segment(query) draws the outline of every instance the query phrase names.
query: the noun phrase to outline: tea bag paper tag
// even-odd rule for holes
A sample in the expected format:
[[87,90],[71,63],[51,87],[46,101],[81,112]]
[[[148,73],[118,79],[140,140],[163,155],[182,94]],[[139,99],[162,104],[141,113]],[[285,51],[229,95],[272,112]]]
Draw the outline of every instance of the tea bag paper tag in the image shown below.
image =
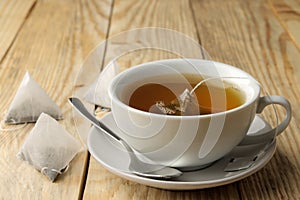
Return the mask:
[[17,157],[31,165],[36,169],[49,178],[49,180],[54,181],[58,175],[64,172],[68,167],[69,163],[80,150],[81,146],[79,142],[74,139],[57,121],[48,115],[43,112],[38,119],[34,127],[29,134],[17,155]]
[[38,118],[42,112],[46,113],[50,115],[56,119],[62,119],[62,114],[60,108],[56,104],[38,84],[34,79],[33,80],[27,71],[21,83],[11,104],[6,114],[5,119],[5,123],[10,124],[14,124],[30,122],[35,122]]
[[95,82],[90,86],[87,92],[84,97],[85,100],[93,104],[109,108],[111,105],[111,101],[109,97],[108,90],[108,88],[110,84],[112,79],[117,75],[119,70],[119,66],[115,60],[113,60],[105,67],[99,75]]
[[179,100],[181,105],[180,108],[181,106],[181,111],[184,112],[185,112],[189,103],[191,103],[192,97],[189,90],[187,89],[185,89],[183,93],[179,96]]

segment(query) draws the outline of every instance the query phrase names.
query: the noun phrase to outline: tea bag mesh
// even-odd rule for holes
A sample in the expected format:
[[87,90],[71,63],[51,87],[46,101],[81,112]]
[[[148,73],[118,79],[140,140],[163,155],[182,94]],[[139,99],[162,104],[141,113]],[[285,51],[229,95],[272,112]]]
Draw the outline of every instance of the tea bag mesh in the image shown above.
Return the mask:
[[[170,102],[157,101],[155,106],[164,114],[171,115],[195,115],[199,114],[199,106],[198,102],[197,97],[195,94],[195,90],[202,85],[205,85],[205,81],[210,80],[210,78],[202,80],[198,83],[190,90],[187,88],[175,99]],[[204,109],[206,108],[201,108]]]
[[7,112],[5,117],[4,122],[8,124],[16,124],[30,122],[35,122],[38,118],[42,112],[46,113],[50,115],[56,119],[62,119],[62,114],[60,109],[55,103],[47,94],[36,82],[36,81],[32,79],[28,72],[27,72],[24,77],[9,108]]
[[119,66],[115,60],[112,60],[104,69],[99,75],[95,81],[89,88],[84,97],[85,100],[96,105],[98,105],[103,107],[110,108],[110,104],[111,102],[108,93],[108,88],[111,81],[118,73],[119,69]]
[[80,143],[75,140],[67,131],[65,131],[57,121],[48,115],[43,112],[38,119],[37,122],[27,138],[26,139],[17,156],[17,157],[31,165],[36,169],[49,178],[49,180],[54,181],[58,175],[66,171],[70,162],[79,151],[81,147]]
[[[150,108],[153,110],[155,109],[164,114],[171,115],[198,115],[199,113],[203,114],[224,111],[226,110],[226,90],[230,87],[234,87],[225,81],[232,79],[243,79],[247,80],[247,78],[241,77],[209,77],[200,81],[190,90],[186,88],[177,98],[169,102],[157,101],[154,108]],[[196,94],[196,90],[202,86],[207,88],[207,94],[210,101],[210,105],[201,104],[201,99],[198,98],[208,98],[203,96],[197,97]],[[211,88],[218,88],[218,92],[215,91]]]
[[161,113],[169,115],[184,115],[188,113],[190,115],[195,115],[197,114],[199,109],[195,95],[191,94],[189,90],[187,89],[186,89],[179,95],[178,99],[175,99],[170,102],[157,101],[155,105],[155,106]]

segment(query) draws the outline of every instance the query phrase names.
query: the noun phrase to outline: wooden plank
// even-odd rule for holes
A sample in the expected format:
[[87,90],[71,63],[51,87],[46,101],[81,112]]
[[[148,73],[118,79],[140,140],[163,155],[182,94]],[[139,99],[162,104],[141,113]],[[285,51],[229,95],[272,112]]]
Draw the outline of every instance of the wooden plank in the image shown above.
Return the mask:
[[[289,99],[294,109],[298,108],[300,104],[299,98],[300,84],[298,80],[300,76],[299,66],[300,62],[300,53],[295,44],[291,39],[285,29],[273,13],[266,1],[248,1],[236,0],[220,2],[212,1],[202,1],[200,2],[196,0],[192,2],[194,12],[196,17],[197,27],[203,45],[210,54],[213,59],[236,66],[248,72],[254,76],[270,94],[276,94],[285,96]],[[300,175],[299,171],[300,167],[299,148],[300,144],[299,129],[300,116],[299,112],[294,111],[291,123],[287,129],[282,135],[278,137],[278,148],[274,157],[268,165],[262,170],[250,177],[239,182],[240,192],[242,199],[297,199],[300,195]],[[279,118],[282,119],[284,112],[279,109]]]
[[[182,0],[176,0],[175,2],[145,1],[116,1],[114,7],[110,31],[110,38],[106,53],[106,63],[107,63],[116,56],[120,56],[121,52],[129,46],[138,48],[134,51],[127,51],[125,55],[121,56],[118,60],[118,62],[123,69],[142,63],[160,59],[184,57],[202,58],[201,50],[196,50],[194,45],[199,43],[197,32],[194,27],[193,15],[189,13],[190,7],[189,2]],[[157,27],[157,29],[151,31],[150,29],[146,30],[148,26],[153,28]],[[130,31],[133,32],[129,34],[125,31]]]
[[[235,183],[220,187],[216,188],[211,188],[199,190],[189,191],[179,191],[163,190],[146,186],[123,179],[113,174],[112,174],[102,167],[99,167],[99,165],[95,159],[91,157],[91,159],[86,189],[84,195],[84,199],[124,199],[137,200],[142,199],[153,200],[176,199],[218,199],[238,199],[238,196]],[[91,171],[92,175],[89,175]]]
[[36,0],[13,1],[7,0],[5,0],[0,2],[0,22],[1,26],[0,37],[0,60],[1,60],[10,47],[16,37],[26,18],[30,13],[32,8],[34,7]]
[[[136,28],[140,28],[152,26],[171,29],[180,32],[188,37],[192,40],[198,42],[197,31],[196,31],[190,5],[188,1],[180,0],[172,1],[172,4],[168,1],[136,1],[132,0],[128,1],[117,0],[114,2],[112,19],[110,29],[110,37],[111,41],[108,43],[106,55],[106,64],[115,55],[119,55],[118,47],[122,49],[136,39],[140,35],[122,35],[126,31]],[[104,169],[96,160],[91,157],[86,185],[84,195],[84,199],[174,199],[178,198],[189,199],[238,199],[238,194],[236,188],[236,184],[231,184],[226,186],[204,190],[183,192],[181,191],[167,191],[149,187],[128,181],[113,174]],[[177,55],[156,49],[144,49],[127,53],[117,60],[121,68],[124,69],[137,64],[153,60],[178,57]],[[141,41],[136,44],[138,48],[146,45],[153,46],[158,45],[152,42],[161,42],[158,37],[161,32],[146,32],[144,38],[149,38]],[[166,45],[171,51],[175,51],[179,48],[175,45],[181,45],[182,42],[171,38],[165,38]],[[201,55],[196,54],[195,57],[199,58]],[[118,38],[119,32],[121,36]]]
[[[75,1],[71,0],[64,1],[54,0],[52,1],[38,1],[30,15],[26,20],[13,45],[1,64],[0,71],[0,97],[1,101],[0,108],[2,113],[6,110],[14,96],[14,94],[19,85],[27,69],[32,76],[45,90],[49,95],[59,106],[63,110],[64,120],[60,121],[63,127],[78,139],[77,128],[80,127],[87,132],[90,124],[81,118],[74,123],[73,119],[71,106],[67,102],[67,98],[72,95],[76,76],[80,70],[81,63],[90,50],[101,41],[105,40],[108,24],[109,12],[111,5],[111,1],[91,1],[79,0]],[[16,158],[17,153],[34,124],[29,124],[25,128],[12,132],[0,131],[0,196],[4,199],[78,199],[81,195],[84,183],[86,171],[86,164],[88,157],[86,151],[80,152],[71,163],[69,170],[64,174],[60,176],[56,182],[52,183],[35,170],[30,166]]]
[[296,46],[300,49],[300,2],[296,0],[268,0],[270,7],[281,23],[283,27],[287,32],[292,41],[294,42]]

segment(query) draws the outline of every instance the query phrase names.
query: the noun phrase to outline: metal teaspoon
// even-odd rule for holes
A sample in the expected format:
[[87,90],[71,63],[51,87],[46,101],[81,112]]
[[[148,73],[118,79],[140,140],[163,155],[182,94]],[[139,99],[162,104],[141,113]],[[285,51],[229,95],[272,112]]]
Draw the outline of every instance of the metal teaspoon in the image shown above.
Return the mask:
[[132,148],[132,147],[123,140],[112,131],[104,124],[100,121],[99,121],[87,110],[83,104],[78,98],[72,97],[68,99],[70,100],[69,101],[74,108],[84,117],[90,121],[94,126],[109,136],[123,145],[126,149],[127,150],[130,157],[130,161],[129,170],[134,174],[144,177],[158,179],[168,179],[180,176],[183,173],[177,169],[170,167],[157,164],[152,164],[146,163],[142,161],[137,157]]

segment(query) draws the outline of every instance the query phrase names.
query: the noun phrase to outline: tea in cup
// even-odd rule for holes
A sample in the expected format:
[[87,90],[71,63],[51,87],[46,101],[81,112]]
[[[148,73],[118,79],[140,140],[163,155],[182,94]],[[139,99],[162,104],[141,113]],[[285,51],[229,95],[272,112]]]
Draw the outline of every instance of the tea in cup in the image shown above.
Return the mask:
[[[152,161],[163,165],[175,167],[185,170],[205,167],[229,153],[233,148],[243,141],[247,143],[254,143],[265,142],[283,131],[288,125],[291,118],[291,108],[289,102],[282,96],[270,96],[260,97],[261,91],[260,86],[252,76],[241,70],[229,65],[213,61],[194,59],[171,59],[169,60],[161,60],[143,64],[126,70],[114,78],[109,89],[113,117],[119,129],[119,136],[134,148]],[[253,136],[246,135],[248,130],[256,114],[260,113],[267,106],[273,104],[280,104],[286,109],[286,117],[279,125],[270,131]],[[203,83],[198,85],[199,81]]]

